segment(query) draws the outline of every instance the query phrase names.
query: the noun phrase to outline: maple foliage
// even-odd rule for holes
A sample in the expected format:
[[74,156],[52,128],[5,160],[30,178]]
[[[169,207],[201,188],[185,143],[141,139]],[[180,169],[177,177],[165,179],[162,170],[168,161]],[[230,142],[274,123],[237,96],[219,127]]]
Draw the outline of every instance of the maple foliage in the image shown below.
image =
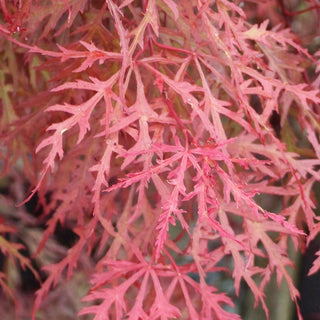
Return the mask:
[[[279,284],[284,281],[296,306],[298,318],[302,319],[298,304],[299,292],[288,270],[294,266],[288,251],[289,241],[299,250],[316,238],[320,228],[313,188],[320,179],[319,50],[312,50],[287,25],[288,12],[284,11],[286,19],[279,22],[279,16],[263,14],[278,5],[275,1],[231,1],[117,0],[5,1],[1,0],[2,21],[0,26],[2,59],[0,71],[1,92],[0,153],[2,176],[11,175],[14,170],[20,171],[33,188],[15,200],[22,210],[26,210],[26,203],[36,196],[43,211],[41,219],[46,224],[33,255],[40,256],[60,225],[70,228],[77,239],[59,259],[40,264],[46,276],[36,294],[32,315],[35,320],[48,294],[66,278],[71,279],[79,268],[85,270],[91,286],[84,298],[79,315],[93,315],[94,319],[241,319],[232,309],[244,282],[253,293],[256,307],[260,303],[269,319],[265,288],[274,273]],[[36,274],[29,260],[20,253],[21,246],[0,236],[0,250]],[[209,280],[212,274],[221,274],[232,279],[235,293],[233,298]],[[277,196],[281,209],[266,207],[259,198]],[[0,285],[11,299],[14,295],[6,281],[6,275],[0,271]],[[5,222],[11,217],[4,213],[4,220],[0,222],[0,233],[16,232]],[[319,251],[309,274],[320,270]],[[275,114],[279,116],[278,128],[270,121]],[[251,19],[257,11],[263,16]]]

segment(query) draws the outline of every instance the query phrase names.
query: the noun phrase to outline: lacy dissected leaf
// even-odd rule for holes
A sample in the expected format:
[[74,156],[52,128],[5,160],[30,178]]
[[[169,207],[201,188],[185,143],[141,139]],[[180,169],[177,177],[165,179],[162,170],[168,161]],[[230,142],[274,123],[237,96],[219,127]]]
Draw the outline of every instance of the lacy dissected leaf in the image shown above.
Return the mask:
[[[138,258],[138,262],[116,261],[107,261],[103,264],[108,268],[106,272],[96,274],[93,279],[92,284],[93,286],[87,297],[83,298],[86,301],[103,300],[100,304],[87,307],[80,312],[81,315],[89,313],[95,314],[95,319],[100,319],[102,316],[105,319],[111,319],[115,317],[128,317],[128,319],[169,319],[181,317],[181,310],[185,310],[193,319],[210,318],[215,316],[219,319],[240,319],[239,316],[223,310],[222,306],[227,305],[232,305],[231,300],[225,295],[220,293],[213,287],[203,284],[202,285],[191,279],[188,273],[192,271],[192,265],[180,266],[173,264],[174,268],[170,267],[168,268],[162,264],[154,264],[146,262],[139,251],[135,250]],[[185,304],[179,310],[171,301],[174,297],[174,292],[179,289]],[[200,299],[194,299],[194,292],[198,295]],[[139,287],[139,292],[135,293],[135,287]],[[128,300],[127,297],[133,297]]]
[[45,56],[57,57],[61,58],[61,63],[70,59],[77,59],[86,58],[79,67],[73,70],[75,72],[81,72],[92,66],[94,62],[98,61],[100,65],[101,64],[110,59],[115,61],[122,60],[121,54],[114,52],[109,52],[99,49],[92,43],[86,43],[84,40],[79,43],[89,51],[83,51],[73,50],[67,49],[59,45],[58,47],[61,53],[52,51],[44,50],[35,46],[30,48],[30,52],[39,53]]
[[96,92],[91,98],[81,104],[77,105],[66,104],[64,105],[58,104],[48,107],[46,111],[60,111],[72,114],[72,116],[61,122],[52,124],[47,128],[47,131],[55,131],[52,135],[42,141],[36,149],[36,153],[47,146],[51,146],[51,149],[48,155],[44,161],[45,166],[42,172],[41,178],[37,186],[33,190],[29,198],[37,191],[44,177],[49,169],[54,170],[55,160],[58,155],[60,161],[64,156],[63,143],[63,136],[68,130],[72,129],[75,125],[79,125],[79,133],[77,143],[78,145],[83,140],[85,135],[90,128],[90,119],[94,109],[102,98],[105,97],[105,90],[112,87],[117,78],[117,73],[105,83],[91,77],[92,82],[80,81],[65,84],[55,88],[53,91],[58,91],[71,88],[78,89],[92,90]]

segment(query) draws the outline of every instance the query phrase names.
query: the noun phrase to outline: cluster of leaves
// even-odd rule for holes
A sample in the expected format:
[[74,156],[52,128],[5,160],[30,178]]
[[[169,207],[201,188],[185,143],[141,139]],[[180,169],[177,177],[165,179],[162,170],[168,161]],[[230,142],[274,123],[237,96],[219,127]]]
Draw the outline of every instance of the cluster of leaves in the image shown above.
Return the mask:
[[[81,315],[94,314],[96,319],[241,319],[224,307],[234,305],[231,298],[208,281],[208,274],[223,273],[234,280],[235,293],[239,294],[241,283],[246,283],[269,317],[264,290],[272,274],[276,274],[278,283],[286,281],[301,320],[297,301],[299,294],[288,271],[292,263],[288,255],[288,242],[291,238],[297,250],[317,236],[320,224],[314,210],[313,186],[320,178],[318,167],[320,163],[319,70],[317,62],[320,52],[309,53],[290,29],[272,25],[268,20],[254,25],[248,17],[254,11],[277,5],[272,1],[147,0],[103,1],[77,0],[60,1],[0,0],[3,22],[0,26],[1,38],[1,114],[0,125],[1,143],[0,156],[3,175],[9,174],[14,167],[22,172],[34,187],[22,206],[37,193],[47,223],[35,255],[43,250],[59,224],[70,227],[77,236],[77,241],[60,260],[45,266],[46,278],[37,292],[33,312],[33,320],[45,297],[64,277],[71,278],[82,257],[90,258],[91,288],[84,300],[90,303],[79,311]],[[33,270],[32,266],[19,252],[20,247],[0,237],[0,249]],[[275,213],[259,204],[259,196],[279,196],[281,208]],[[13,232],[4,219],[0,225],[0,233]],[[280,116],[278,130],[269,121],[275,114]],[[309,273],[315,273],[320,267],[320,256]],[[9,289],[0,273],[0,284],[5,290]]]

